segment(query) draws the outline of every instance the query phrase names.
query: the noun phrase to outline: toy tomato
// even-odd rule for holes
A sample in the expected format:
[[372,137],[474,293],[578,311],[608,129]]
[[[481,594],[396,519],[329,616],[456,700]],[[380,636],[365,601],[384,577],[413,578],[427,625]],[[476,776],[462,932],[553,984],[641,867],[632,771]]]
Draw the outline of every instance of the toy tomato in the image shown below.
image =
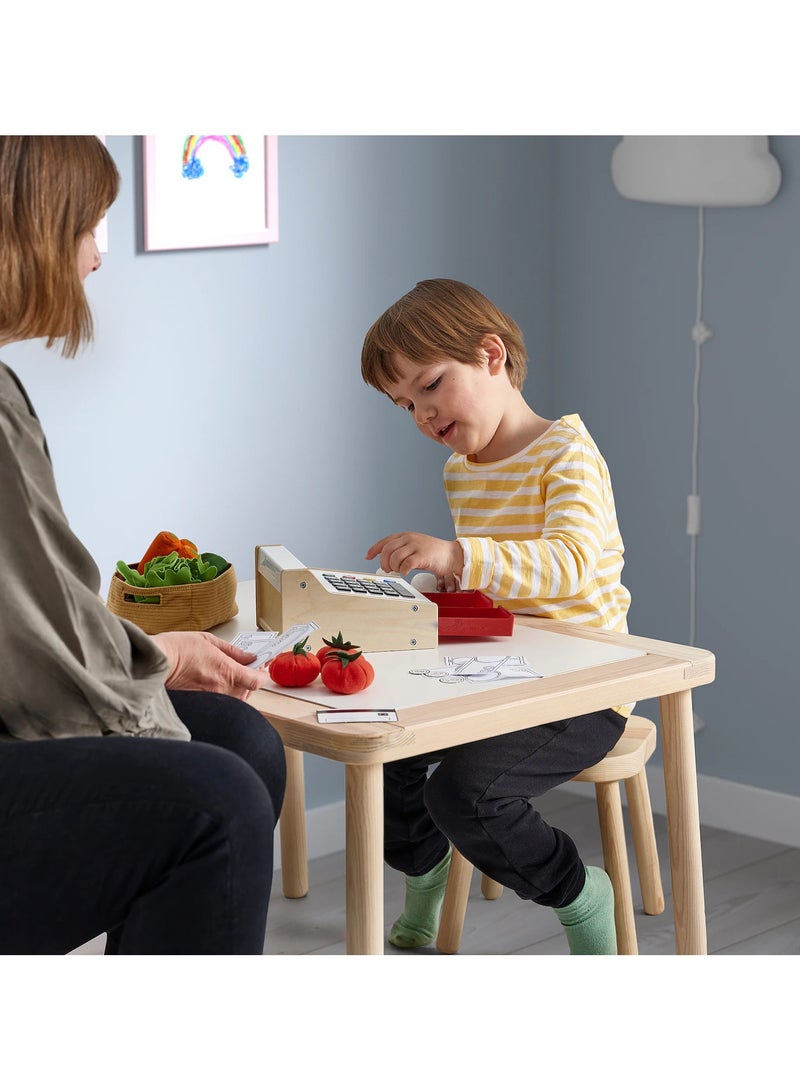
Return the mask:
[[291,651],[280,653],[269,662],[268,669],[271,679],[278,685],[289,688],[296,688],[306,686],[315,680],[320,673],[320,662],[316,655],[305,650],[305,639],[295,644]]
[[321,679],[324,685],[333,692],[344,694],[355,694],[368,687],[374,679],[374,668],[364,657],[360,650],[352,654],[342,651],[331,650],[322,666]]
[[351,653],[358,650],[358,646],[353,644],[349,641],[344,641],[341,630],[337,636],[333,636],[330,640],[323,638],[324,642],[322,648],[318,649],[316,654],[322,666],[328,656],[340,652]]

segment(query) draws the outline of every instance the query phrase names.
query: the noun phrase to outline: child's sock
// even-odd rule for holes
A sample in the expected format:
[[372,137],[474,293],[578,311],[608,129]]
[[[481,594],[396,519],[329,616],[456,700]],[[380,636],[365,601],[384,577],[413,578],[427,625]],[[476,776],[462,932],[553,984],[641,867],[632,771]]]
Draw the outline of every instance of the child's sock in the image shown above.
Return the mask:
[[554,910],[566,933],[571,954],[604,955],[617,954],[616,937],[614,919],[614,894],[610,879],[604,870],[590,866],[586,868],[586,882],[581,892],[573,902],[566,906]]
[[390,930],[389,940],[395,947],[408,948],[424,946],[431,942],[437,934],[440,914],[444,896],[452,853],[452,848],[448,848],[446,856],[426,874],[419,876],[405,876],[406,890],[404,911]]

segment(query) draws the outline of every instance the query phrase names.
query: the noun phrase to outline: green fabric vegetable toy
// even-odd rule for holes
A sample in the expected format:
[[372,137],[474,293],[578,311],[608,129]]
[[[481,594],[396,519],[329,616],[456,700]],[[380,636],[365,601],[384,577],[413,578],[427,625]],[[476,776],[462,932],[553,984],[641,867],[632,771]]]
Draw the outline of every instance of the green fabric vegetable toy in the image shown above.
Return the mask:
[[[144,564],[143,573],[121,561],[117,561],[117,571],[127,583],[139,588],[162,588],[197,582],[211,581],[229,567],[229,563],[223,558],[215,554],[208,553],[188,558],[180,556],[176,550],[166,556],[154,557]],[[133,601],[148,603],[159,603],[157,597],[136,594]]]

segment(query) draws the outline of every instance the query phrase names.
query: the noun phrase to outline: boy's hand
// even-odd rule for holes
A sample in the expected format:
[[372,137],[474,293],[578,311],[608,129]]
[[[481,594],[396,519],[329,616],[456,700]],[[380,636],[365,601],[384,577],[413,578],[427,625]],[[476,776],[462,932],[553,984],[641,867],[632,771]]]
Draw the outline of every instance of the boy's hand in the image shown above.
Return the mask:
[[387,572],[396,572],[404,576],[414,569],[428,570],[436,574],[439,590],[452,591],[457,590],[464,565],[463,549],[457,541],[447,541],[416,532],[405,532],[386,536],[371,546],[366,555],[368,561],[380,556],[380,567]]

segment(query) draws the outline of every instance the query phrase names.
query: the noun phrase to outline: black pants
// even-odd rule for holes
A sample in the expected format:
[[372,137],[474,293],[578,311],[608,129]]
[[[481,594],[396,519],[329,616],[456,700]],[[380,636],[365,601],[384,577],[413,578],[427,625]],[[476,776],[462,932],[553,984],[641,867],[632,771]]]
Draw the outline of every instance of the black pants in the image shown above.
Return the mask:
[[[565,832],[548,825],[530,802],[603,758],[612,749],[624,731],[625,719],[615,712],[606,710],[390,763],[384,765],[385,861],[408,876],[424,875],[445,856],[450,841],[474,866],[523,898],[556,908],[569,904],[579,895],[585,880],[584,866],[574,843]],[[428,775],[429,766],[437,761],[439,765]]]
[[108,933],[108,952],[127,954],[261,954],[263,949],[273,870],[273,835],[285,789],[285,758],[279,735],[253,708],[236,698],[201,692],[170,692],[173,705],[193,736],[192,742],[107,736],[0,743],[0,954],[65,953],[103,932]]

